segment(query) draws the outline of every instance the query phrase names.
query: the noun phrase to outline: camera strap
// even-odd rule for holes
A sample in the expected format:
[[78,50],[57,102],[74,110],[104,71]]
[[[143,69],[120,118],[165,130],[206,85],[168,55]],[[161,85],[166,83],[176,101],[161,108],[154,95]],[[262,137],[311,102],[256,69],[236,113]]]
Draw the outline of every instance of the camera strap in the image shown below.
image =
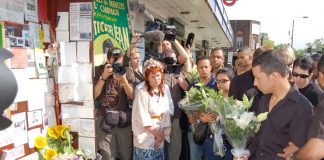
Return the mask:
[[[119,86],[118,92],[117,96],[118,94],[118,100],[116,105],[114,106],[116,107],[110,108],[108,100],[108,95],[111,91],[111,88],[107,82],[108,80],[105,82],[106,87],[105,88],[105,100],[107,107],[108,110],[116,110],[118,107],[120,103],[121,97],[120,99],[121,93],[121,89],[123,88]],[[110,81],[111,83],[112,78]]]

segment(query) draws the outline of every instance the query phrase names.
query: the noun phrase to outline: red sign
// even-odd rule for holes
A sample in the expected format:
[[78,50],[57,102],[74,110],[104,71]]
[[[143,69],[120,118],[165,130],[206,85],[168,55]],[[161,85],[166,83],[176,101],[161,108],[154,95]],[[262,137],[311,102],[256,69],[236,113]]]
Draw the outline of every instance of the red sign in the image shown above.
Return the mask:
[[227,6],[233,6],[236,2],[238,0],[223,0],[223,3]]

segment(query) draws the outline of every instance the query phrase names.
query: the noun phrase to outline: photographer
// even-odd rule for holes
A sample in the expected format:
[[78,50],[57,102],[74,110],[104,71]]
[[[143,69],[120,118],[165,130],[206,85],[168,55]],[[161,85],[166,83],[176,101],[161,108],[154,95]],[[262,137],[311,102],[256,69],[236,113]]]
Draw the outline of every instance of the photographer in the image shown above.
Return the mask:
[[[190,60],[191,55],[190,52],[190,48],[187,48],[187,50],[181,46],[181,44],[175,39],[174,41],[171,45],[171,41],[165,40],[164,39],[159,47],[158,45],[158,52],[160,53],[164,53],[166,49],[172,49],[172,45],[175,47],[178,52],[177,60],[181,65],[181,72],[184,73],[190,73],[192,68]],[[189,47],[188,45],[187,47]]]
[[[146,23],[146,27],[145,32],[143,36],[148,43],[150,43],[149,49],[154,51],[150,54],[159,54],[164,53],[166,49],[172,49],[172,45],[174,46],[177,51],[178,55],[178,62],[183,66],[181,69],[183,73],[190,73],[191,71],[191,66],[190,59],[191,55],[190,52],[187,53],[186,49],[182,46],[176,38],[176,27],[173,25],[168,24],[164,21],[157,19],[153,20],[155,21],[149,21]],[[153,47],[152,43],[153,44],[157,44],[157,48]],[[189,49],[192,44],[190,44],[187,46]],[[152,55],[155,57],[160,57],[157,55]],[[149,59],[151,57],[145,57],[145,59]],[[193,40],[193,37],[190,39]]]
[[103,159],[114,159],[118,158],[122,160],[126,160],[131,159],[132,151],[131,116],[131,108],[129,107],[128,100],[133,98],[133,85],[126,79],[131,79],[133,75],[128,75],[125,68],[121,65],[123,61],[123,54],[121,49],[115,47],[110,49],[107,54],[107,62],[96,69],[94,84],[94,96],[99,102],[100,106],[97,112],[96,129],[99,153],[103,156]]
[[177,103],[178,102],[180,101],[181,97],[181,88],[183,89],[187,89],[188,85],[180,71],[180,66],[177,62],[177,58],[175,53],[173,49],[167,48],[164,52],[164,53],[166,57],[164,61],[165,68],[164,81],[169,87],[170,88],[172,100],[174,104],[174,112],[171,111],[171,113],[174,113],[171,120],[172,120],[171,138],[170,143],[166,149],[168,149],[168,151],[166,151],[169,160],[173,160],[174,159],[178,160],[180,156],[181,151],[182,139],[182,132],[180,127],[179,120],[181,117],[181,111]]

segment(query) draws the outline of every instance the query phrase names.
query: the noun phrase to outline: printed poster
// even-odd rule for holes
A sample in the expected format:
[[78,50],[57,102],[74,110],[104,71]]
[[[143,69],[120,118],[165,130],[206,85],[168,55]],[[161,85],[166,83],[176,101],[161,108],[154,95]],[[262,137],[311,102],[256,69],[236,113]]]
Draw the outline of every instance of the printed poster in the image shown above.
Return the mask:
[[91,41],[92,39],[92,22],[91,24],[92,18],[92,2],[84,2],[82,3],[70,3],[70,40],[73,41],[84,40]]
[[10,49],[13,54],[13,56],[11,62],[11,68],[19,69],[23,69],[27,67],[27,49],[23,48],[12,48]]
[[25,15],[25,20],[28,21],[34,22],[38,23],[38,0],[26,0],[24,9]]
[[25,0],[0,0],[0,20],[12,22],[22,24],[24,24],[24,12]]
[[94,27],[94,62],[95,66],[101,65],[103,63],[105,55],[104,55],[109,48],[114,47],[118,47],[125,51],[130,45],[130,33],[128,19],[128,13],[127,0],[111,0],[107,1],[94,1],[94,11],[93,15],[94,19],[93,23]]

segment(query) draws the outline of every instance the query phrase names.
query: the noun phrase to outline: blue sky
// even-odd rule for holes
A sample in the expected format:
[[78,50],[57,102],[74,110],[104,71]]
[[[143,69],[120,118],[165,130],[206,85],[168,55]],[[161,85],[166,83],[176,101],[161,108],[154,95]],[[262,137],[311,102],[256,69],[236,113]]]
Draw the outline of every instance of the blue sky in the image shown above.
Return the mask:
[[295,17],[309,16],[309,19],[295,18],[294,37],[294,48],[301,49],[305,48],[307,46],[305,44],[309,42],[314,42],[314,40],[320,38],[324,38],[324,0],[257,0],[238,0],[234,6],[229,7],[225,7],[229,19],[231,20],[240,19],[261,21],[261,32],[266,32],[271,40],[275,41],[275,44],[290,43],[290,37],[289,32],[292,28],[292,22]]

